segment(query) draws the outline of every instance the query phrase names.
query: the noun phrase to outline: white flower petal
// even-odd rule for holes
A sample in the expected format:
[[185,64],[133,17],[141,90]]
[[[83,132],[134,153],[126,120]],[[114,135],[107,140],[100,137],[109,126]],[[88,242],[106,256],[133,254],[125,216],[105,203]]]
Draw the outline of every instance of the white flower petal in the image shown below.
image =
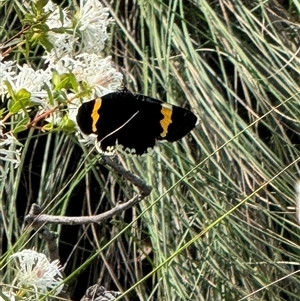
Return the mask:
[[103,6],[100,1],[96,0],[80,0],[80,9],[77,22],[78,22],[82,37],[83,47],[82,52],[95,53],[99,53],[104,49],[106,40],[108,39],[107,26],[113,21],[109,16],[108,9]]
[[22,287],[32,287],[38,292],[46,293],[54,289],[56,295],[60,293],[63,287],[62,282],[62,273],[61,275],[58,259],[50,263],[44,254],[31,250],[25,250],[14,254],[9,257],[17,259],[18,265],[18,271],[15,279],[17,286]]

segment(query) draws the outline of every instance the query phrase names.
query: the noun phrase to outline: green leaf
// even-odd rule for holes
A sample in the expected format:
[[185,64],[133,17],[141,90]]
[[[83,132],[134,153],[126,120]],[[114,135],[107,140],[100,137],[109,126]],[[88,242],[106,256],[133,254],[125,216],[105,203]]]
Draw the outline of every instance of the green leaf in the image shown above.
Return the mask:
[[16,101],[16,97],[15,92],[14,92],[12,87],[9,81],[5,80],[7,81],[4,81],[5,84],[7,88],[8,92],[12,99],[12,100]]
[[65,115],[61,120],[59,126],[62,129],[67,132],[74,132],[75,128],[75,125],[73,121],[68,118],[69,117]]
[[52,80],[55,86],[55,90],[62,90],[63,88],[68,89],[73,88],[73,84],[76,89],[78,86],[76,80],[73,74],[71,73],[65,73],[60,75],[56,73],[52,78]]
[[35,1],[36,10],[38,11],[42,11],[42,10],[48,2],[48,0],[39,0]]
[[54,90],[53,97],[53,102],[56,101],[58,103],[62,103],[66,104],[67,100],[67,96],[65,92],[66,91],[60,90]]
[[49,123],[47,124],[42,127],[42,131],[49,131],[53,130],[54,126],[54,124],[53,123]]
[[23,25],[27,24],[26,25],[30,24],[34,24],[35,20],[35,16],[31,14],[24,14],[24,18],[22,19],[22,23]]
[[49,30],[49,26],[47,24],[37,23],[39,24],[35,24],[32,28],[33,31],[35,32],[42,33],[46,34]]
[[13,130],[14,135],[15,134],[23,131],[27,129],[28,128],[27,126],[30,121],[30,118],[29,117],[25,117],[19,122],[18,123]]
[[44,86],[43,84],[43,88],[47,93],[48,97],[48,101],[51,106],[54,106],[53,96],[52,89],[51,90],[49,86],[45,84]]
[[58,85],[61,79],[60,79],[61,77],[59,73],[55,70],[53,70],[52,77],[52,82],[55,87]]
[[74,74],[72,73],[70,73],[69,76],[71,85],[74,91],[77,93],[79,92],[78,85],[78,83]]
[[62,88],[66,88],[66,86],[70,81],[68,76],[63,75],[63,79],[62,80],[58,86],[56,88],[61,90]]
[[19,126],[16,126],[14,130],[13,131],[14,134],[27,130],[27,126],[23,125]]
[[10,101],[8,106],[10,114],[15,114],[19,112],[19,110],[23,109],[25,112],[25,108],[34,104],[30,101],[31,93],[26,90],[27,89],[21,88],[15,95],[14,93],[15,102],[13,99],[13,103],[12,105]]
[[24,102],[28,100],[30,100],[31,94],[29,91],[23,88],[21,88],[16,94],[16,98],[20,101]]
[[41,36],[39,40],[39,41],[44,48],[49,52],[53,49],[53,45],[46,36]]
[[62,74],[61,76],[61,80],[55,88],[59,90],[61,90],[62,88],[66,88],[65,87],[69,82],[69,78],[68,74]]
[[12,98],[11,97],[8,101],[7,106],[9,112],[11,112],[11,111],[13,104],[14,103]]

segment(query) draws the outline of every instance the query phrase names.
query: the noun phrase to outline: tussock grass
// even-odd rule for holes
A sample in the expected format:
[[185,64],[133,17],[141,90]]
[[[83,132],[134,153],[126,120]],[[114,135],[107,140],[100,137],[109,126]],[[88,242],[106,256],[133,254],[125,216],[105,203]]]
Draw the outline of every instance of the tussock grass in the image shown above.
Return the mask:
[[[131,292],[125,296],[125,300],[299,300],[299,277],[293,273],[299,269],[299,226],[296,219],[293,186],[298,177],[299,146],[299,71],[298,2],[292,1],[283,5],[276,1],[228,1],[211,2],[203,0],[193,1],[174,0],[170,1],[115,1],[111,4],[105,1],[115,20],[108,49],[124,72],[126,84],[133,91],[150,95],[171,103],[188,107],[199,116],[200,122],[194,131],[181,141],[174,144],[161,144],[152,156],[142,159],[121,157],[122,163],[154,187],[152,195],[130,211],[116,217],[103,226],[58,227],[61,257],[68,274],[80,266],[90,254],[106,246],[86,269],[75,275],[70,285],[76,301],[84,290],[83,279],[87,286],[98,282],[108,288],[123,291],[131,288]],[[24,140],[23,164],[19,170],[12,170],[8,178],[0,184],[3,254],[19,242],[23,244],[24,228],[22,218],[33,201],[48,206],[47,214],[84,215],[106,210],[118,202],[130,198],[134,192],[133,188],[116,175],[98,165],[96,154],[88,158],[83,168],[78,169],[88,152],[81,152],[74,138],[58,133],[42,136],[30,130]],[[26,244],[26,248],[35,247],[42,250],[45,246],[36,236]],[[161,267],[148,278],[134,285],[158,266]],[[14,7],[7,2],[7,16],[12,16]],[[61,190],[75,172],[77,173],[65,190]],[[120,231],[124,231],[117,239],[109,243]],[[5,272],[1,279],[9,279],[9,272]],[[4,39],[6,34],[2,29],[0,36]],[[9,20],[4,17],[2,25]]]

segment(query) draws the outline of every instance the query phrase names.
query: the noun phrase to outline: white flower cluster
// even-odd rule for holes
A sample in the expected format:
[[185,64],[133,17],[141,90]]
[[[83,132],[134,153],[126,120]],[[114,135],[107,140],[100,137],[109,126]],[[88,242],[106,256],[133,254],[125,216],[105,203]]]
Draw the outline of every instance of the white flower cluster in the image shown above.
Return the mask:
[[[26,249],[9,257],[15,259],[17,264],[16,275],[14,279],[10,291],[2,291],[3,295],[10,300],[37,300],[46,294],[57,295],[63,290],[63,279],[58,260],[51,262],[49,262],[45,255],[29,249]],[[0,300],[5,300],[1,297],[0,295]]]
[[20,66],[15,64],[15,62],[2,62],[4,58],[0,56],[0,94],[2,98],[8,94],[8,89],[6,83],[7,80],[15,93],[22,89],[26,89],[31,95],[31,101],[41,105],[41,106],[46,107],[48,106],[45,100],[47,93],[43,86],[46,85],[50,88],[51,86],[50,79],[51,81],[51,74],[48,69],[44,70],[35,70],[27,65]]
[[[108,38],[107,27],[113,20],[109,17],[108,9],[104,7],[99,0],[80,0],[79,8],[77,12],[71,16],[71,12],[65,9],[63,10],[50,0],[43,9],[43,12],[49,14],[46,20],[46,24],[50,30],[47,33],[47,39],[52,45],[51,50],[47,51],[44,56],[45,62],[43,69],[37,70],[27,65],[19,66],[15,62],[6,60],[0,56],[0,101],[11,97],[10,93],[11,89],[15,93],[21,90],[29,92],[31,102],[44,110],[48,110],[58,105],[49,100],[49,93],[53,88],[53,84],[52,80],[54,71],[58,74],[73,74],[78,84],[84,83],[90,92],[90,97],[83,97],[84,100],[88,100],[92,97],[98,97],[114,91],[121,87],[123,76],[112,65],[111,57],[104,57],[101,53]],[[13,158],[18,161],[20,148],[16,148],[15,141],[11,139],[4,142],[11,134],[4,135],[1,131],[4,127],[4,123],[0,124],[0,162]],[[75,121],[76,108],[78,107],[78,101],[73,101],[69,108],[68,119]],[[51,118],[51,122],[58,124],[61,120],[62,116],[58,113],[54,113]],[[12,149],[19,149],[15,154]],[[70,95],[68,91],[64,91],[66,95]],[[20,110],[20,114],[24,114],[24,111]],[[27,10],[32,6],[28,5]]]

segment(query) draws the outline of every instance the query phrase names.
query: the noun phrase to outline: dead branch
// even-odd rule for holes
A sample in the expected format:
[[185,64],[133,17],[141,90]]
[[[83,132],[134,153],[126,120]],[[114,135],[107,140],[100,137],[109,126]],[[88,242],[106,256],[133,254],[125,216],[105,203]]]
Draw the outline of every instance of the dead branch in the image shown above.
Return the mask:
[[52,233],[50,231],[46,232],[45,225],[47,223],[60,224],[71,225],[86,224],[95,223],[100,224],[112,217],[134,206],[135,205],[151,193],[152,187],[148,186],[144,181],[124,168],[123,167],[106,156],[101,157],[101,164],[106,165],[110,167],[120,174],[139,189],[139,194],[135,196],[131,199],[125,203],[119,203],[113,208],[103,213],[97,215],[89,216],[70,217],[66,216],[56,216],[44,214],[41,214],[41,208],[37,204],[33,204],[29,214],[24,218],[34,229],[47,233],[43,237],[47,242],[54,238],[48,233]]

